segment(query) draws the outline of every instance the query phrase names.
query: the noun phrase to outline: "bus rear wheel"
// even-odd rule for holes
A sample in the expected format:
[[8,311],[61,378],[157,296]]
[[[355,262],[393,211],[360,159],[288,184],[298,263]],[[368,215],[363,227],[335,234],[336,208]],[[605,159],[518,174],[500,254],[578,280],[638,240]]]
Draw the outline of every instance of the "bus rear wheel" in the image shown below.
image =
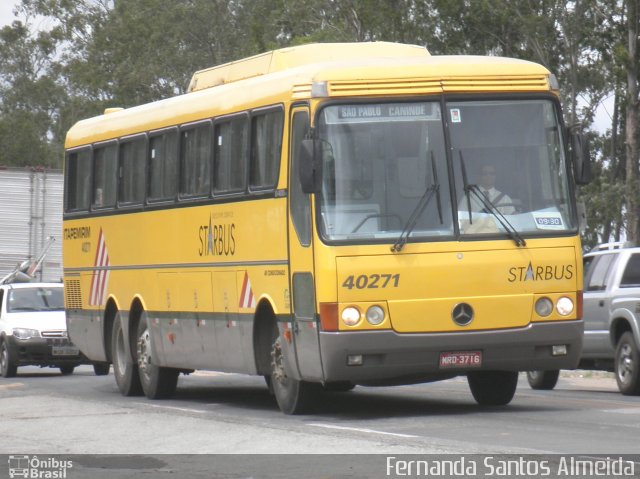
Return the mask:
[[271,379],[270,383],[278,405],[282,412],[290,415],[299,414],[303,414],[311,411],[321,390],[321,385],[294,379],[288,373],[280,336],[278,335],[274,341],[272,346],[271,357]]
[[133,363],[128,356],[126,347],[124,331],[120,314],[116,313],[113,329],[112,340],[112,353],[114,376],[119,389],[123,396],[138,396],[142,394],[142,390],[140,382],[137,364]]
[[478,404],[488,406],[500,406],[508,404],[514,397],[517,386],[518,376],[518,372],[504,371],[476,371],[468,373],[467,378],[470,389],[474,398]]
[[174,369],[158,366],[153,363],[153,358],[151,344],[151,336],[146,315],[147,314],[143,313],[138,324],[137,333],[136,352],[138,368],[141,386],[146,397],[150,399],[163,399],[170,398],[175,392],[177,385],[179,371]]

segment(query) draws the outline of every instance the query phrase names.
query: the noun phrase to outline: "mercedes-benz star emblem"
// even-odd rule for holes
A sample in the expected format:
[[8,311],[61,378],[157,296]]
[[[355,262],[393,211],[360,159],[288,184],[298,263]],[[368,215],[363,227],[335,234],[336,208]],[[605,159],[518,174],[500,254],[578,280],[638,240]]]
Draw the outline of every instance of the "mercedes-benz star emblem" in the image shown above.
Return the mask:
[[452,320],[460,326],[465,326],[469,324],[474,318],[474,313],[473,309],[469,304],[465,303],[459,303],[453,308],[452,313]]

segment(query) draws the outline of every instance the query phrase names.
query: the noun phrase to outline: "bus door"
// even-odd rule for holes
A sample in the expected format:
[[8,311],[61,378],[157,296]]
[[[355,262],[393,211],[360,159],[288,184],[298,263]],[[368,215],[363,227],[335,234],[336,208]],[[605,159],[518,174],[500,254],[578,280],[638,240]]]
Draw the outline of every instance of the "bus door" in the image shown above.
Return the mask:
[[301,378],[307,380],[319,380],[323,378],[318,335],[318,323],[315,312],[315,296],[311,218],[311,204],[310,195],[303,193],[299,179],[299,164],[302,141],[309,132],[309,111],[306,106],[293,108],[291,114],[291,120],[289,184],[289,204],[288,245],[289,249],[291,301],[293,313],[293,341],[296,352],[297,365]]

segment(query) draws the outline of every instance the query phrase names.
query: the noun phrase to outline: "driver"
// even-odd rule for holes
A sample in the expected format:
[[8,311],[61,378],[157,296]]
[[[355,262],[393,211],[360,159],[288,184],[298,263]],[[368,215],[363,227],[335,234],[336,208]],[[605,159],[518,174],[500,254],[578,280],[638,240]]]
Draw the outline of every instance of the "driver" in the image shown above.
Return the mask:
[[[506,193],[502,192],[495,187],[496,176],[497,176],[495,165],[485,164],[481,168],[478,185],[482,194],[504,215],[512,214],[516,211],[513,205],[513,201]],[[471,195],[471,211],[489,213],[489,212],[475,195]],[[463,197],[461,203],[461,210],[467,210],[467,198]]]

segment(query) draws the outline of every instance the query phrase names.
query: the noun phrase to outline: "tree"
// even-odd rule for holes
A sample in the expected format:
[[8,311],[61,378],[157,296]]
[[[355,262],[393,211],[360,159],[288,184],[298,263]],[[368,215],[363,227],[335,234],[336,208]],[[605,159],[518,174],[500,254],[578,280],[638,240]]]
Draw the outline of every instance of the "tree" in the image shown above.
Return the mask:
[[19,21],[0,29],[0,164],[9,165],[40,165],[60,168],[61,163],[57,154],[60,150],[60,139],[55,132],[55,126],[58,116],[58,105],[65,102],[65,94],[55,76],[55,67],[49,60],[55,48],[55,37],[42,31],[34,37],[27,26]]
[[638,138],[638,116],[639,110],[638,99],[638,62],[640,58],[638,52],[639,15],[637,0],[626,0],[628,43],[627,57],[625,61],[627,81],[626,110],[625,138],[626,152],[626,190],[627,236],[630,241],[637,242],[640,238],[640,198],[638,184],[638,163],[639,159]]

